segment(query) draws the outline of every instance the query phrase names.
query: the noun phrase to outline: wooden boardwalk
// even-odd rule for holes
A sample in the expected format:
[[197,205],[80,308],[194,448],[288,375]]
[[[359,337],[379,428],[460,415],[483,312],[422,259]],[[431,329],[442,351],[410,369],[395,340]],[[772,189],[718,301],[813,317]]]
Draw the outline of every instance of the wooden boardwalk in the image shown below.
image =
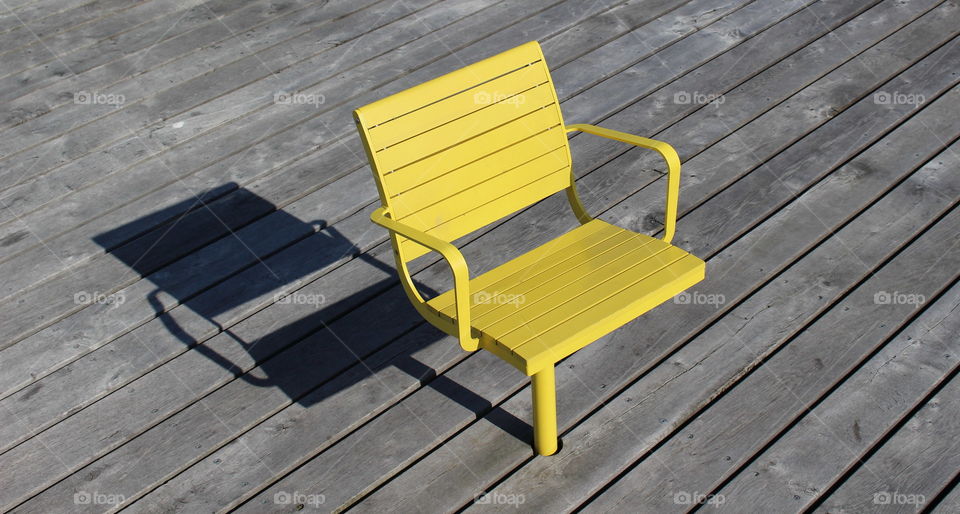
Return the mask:
[[[960,114],[960,3],[956,0],[207,0],[2,0],[0,21],[0,512],[291,512],[295,511],[430,512],[460,511],[585,512],[960,512]],[[488,353],[469,354],[418,316],[399,287],[385,231],[368,221],[379,200],[349,112],[356,107],[535,38],[543,45],[568,123],[593,123],[671,142],[684,160],[676,244],[709,262],[706,281],[558,364],[558,418],[564,448],[554,457],[533,456],[529,379]],[[661,230],[664,171],[656,155],[579,133],[571,138],[578,184],[592,214],[649,235]],[[576,226],[565,199],[557,195],[459,241],[475,275]],[[417,262],[415,277],[427,291],[451,287],[448,268],[432,254]]]

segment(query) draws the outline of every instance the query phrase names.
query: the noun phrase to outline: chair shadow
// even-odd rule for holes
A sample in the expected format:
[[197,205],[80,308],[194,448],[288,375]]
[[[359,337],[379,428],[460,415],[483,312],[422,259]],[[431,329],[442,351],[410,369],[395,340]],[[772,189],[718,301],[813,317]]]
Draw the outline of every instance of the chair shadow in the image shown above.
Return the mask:
[[[275,387],[304,407],[315,405],[389,365],[395,366],[420,382],[488,420],[506,432],[527,443],[533,442],[531,425],[490,402],[418,360],[408,351],[393,356],[385,366],[363,361],[366,373],[342,373],[360,362],[357,357],[374,353],[388,338],[369,328],[378,321],[370,318],[364,327],[343,327],[343,323],[355,318],[344,313],[378,295],[387,295],[391,306],[407,309],[411,315],[420,318],[398,286],[396,270],[364,254],[335,228],[320,220],[307,222],[276,208],[271,202],[234,183],[228,183],[95,236],[93,240],[156,287],[142,299],[149,303],[168,331],[187,346],[248,383],[260,387]],[[323,250],[315,261],[292,256],[283,261],[283,251],[272,258],[281,259],[282,273],[231,289],[232,294],[220,295],[212,302],[195,294],[177,274],[156,268],[172,256],[182,259],[185,253],[197,261],[190,264],[193,271],[215,273],[219,264],[215,258],[195,259],[199,254],[182,250],[196,245],[197,240],[212,241],[221,237],[214,223],[190,223],[190,217],[202,216],[242,220],[245,213],[269,213],[273,220],[264,226],[270,233],[231,232],[227,237],[238,238],[246,249],[257,247],[255,239],[264,237],[315,238]],[[247,341],[217,322],[217,317],[252,300],[274,293],[274,301],[284,301],[279,291],[348,254],[355,256],[371,266],[388,273],[390,277],[329,305],[324,303],[309,315],[281,327],[254,341]],[[256,375],[242,372],[242,368],[207,344],[201,344],[164,311],[161,294],[172,296],[179,303],[217,326],[243,348],[259,368]],[[292,346],[295,341],[326,329],[326,319],[340,314],[338,331],[365,335],[305,349],[303,344]],[[216,212],[201,200],[235,188],[227,203],[218,205]],[[440,331],[432,328],[435,340],[426,344],[436,344],[446,336]],[[114,245],[132,237],[140,237],[131,244]],[[162,220],[169,220],[160,229],[151,231]],[[318,372],[328,374],[315,384]],[[434,293],[420,283],[421,292]],[[138,300],[126,295],[126,302]]]

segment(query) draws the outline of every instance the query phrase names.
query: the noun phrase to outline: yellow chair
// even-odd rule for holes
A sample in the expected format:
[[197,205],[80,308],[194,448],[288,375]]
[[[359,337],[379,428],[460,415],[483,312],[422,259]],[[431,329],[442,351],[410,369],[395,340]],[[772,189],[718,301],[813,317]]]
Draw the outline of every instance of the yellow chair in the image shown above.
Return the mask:
[[[464,350],[486,349],[533,378],[534,446],[540,455],[553,455],[558,449],[554,368],[557,362],[705,278],[705,262],[670,244],[674,232],[681,166],[676,151],[666,143],[590,125],[564,125],[555,91],[539,44],[533,41],[357,109],[354,114],[383,204],[372,215],[373,221],[389,230],[401,282],[414,307],[430,323],[458,339]],[[580,131],[654,150],[664,158],[668,169],[664,236],[659,240],[589,217],[577,195],[566,132]],[[564,189],[581,226],[472,280],[462,253],[450,242]],[[412,280],[406,263],[433,250],[444,256],[453,273],[454,289],[424,301]]]

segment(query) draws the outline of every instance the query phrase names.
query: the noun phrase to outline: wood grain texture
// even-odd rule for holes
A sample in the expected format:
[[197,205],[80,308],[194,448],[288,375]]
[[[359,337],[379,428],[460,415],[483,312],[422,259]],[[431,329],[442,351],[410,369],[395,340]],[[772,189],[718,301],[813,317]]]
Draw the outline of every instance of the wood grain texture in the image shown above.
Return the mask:
[[[286,1],[184,3],[167,0],[9,0],[1,7],[0,132],[0,375],[0,470],[0,508],[21,512],[148,511],[438,511],[504,509],[497,498],[523,498],[517,511],[684,511],[676,493],[723,494],[727,511],[865,510],[877,491],[919,492],[947,513],[956,504],[952,412],[955,369],[958,217],[960,11],[955,1],[678,0]],[[692,303],[669,302],[569,357],[557,371],[562,452],[546,460],[532,455],[528,379],[489,353],[468,354],[417,316],[398,285],[385,233],[368,222],[378,198],[348,115],[353,108],[532,39],[541,41],[568,123],[586,122],[667,140],[684,158],[677,245],[708,261],[707,280],[694,288]],[[591,214],[651,236],[662,229],[663,168],[656,155],[579,133],[571,138],[575,178]],[[557,194],[458,240],[474,277],[577,226],[564,199]],[[450,287],[450,271],[431,254],[410,263],[428,297]],[[124,93],[125,104],[102,109],[73,102],[78,89]],[[875,304],[880,290],[923,294],[923,306]],[[280,90],[325,97],[318,105],[283,105],[273,97]],[[77,502],[87,493],[122,495],[122,505]],[[75,296],[94,293],[124,301],[84,303]],[[448,197],[411,191],[419,205]],[[444,210],[470,207],[455,197],[441,202]],[[323,496],[289,503],[284,493]]]

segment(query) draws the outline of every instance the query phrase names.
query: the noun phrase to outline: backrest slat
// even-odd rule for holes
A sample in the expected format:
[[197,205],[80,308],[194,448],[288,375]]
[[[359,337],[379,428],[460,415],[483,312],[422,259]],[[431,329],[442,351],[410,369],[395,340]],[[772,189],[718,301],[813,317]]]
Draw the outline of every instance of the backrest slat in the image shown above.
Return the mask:
[[[539,179],[535,182],[522,187],[446,222],[432,228],[428,232],[442,239],[452,241],[472,231],[463,232],[462,227],[467,226],[481,227],[538,201],[551,194],[562,190],[569,185],[569,170],[565,169]],[[409,260],[429,252],[429,250],[413,241],[404,238],[400,243],[405,249],[404,255]],[[545,191],[551,192],[544,196]]]
[[486,155],[463,166],[427,180],[414,176],[421,181],[406,189],[398,189],[402,191],[392,197],[393,212],[397,220],[405,220],[407,216],[419,211],[439,200],[437,190],[442,197],[445,192],[451,196],[466,189],[471,188],[509,172],[520,166],[530,162],[544,154],[555,153],[559,166],[563,164],[562,146],[550,148],[551,144],[556,144],[552,134],[546,131]]
[[[395,196],[420,185],[427,185],[430,181],[461,168],[489,158],[483,165],[490,165],[494,159],[505,159],[512,145],[518,145],[531,138],[536,138],[537,148],[549,149],[551,144],[557,139],[554,133],[546,133],[554,127],[559,127],[561,122],[558,112],[550,110],[538,110],[525,117],[510,122],[514,127],[501,127],[508,130],[491,131],[458,145],[455,150],[437,153],[401,169],[383,176],[384,187],[392,192],[391,197]],[[529,148],[521,148],[517,151],[534,150]]]
[[531,88],[531,84],[545,84],[549,78],[545,72],[544,67],[527,65],[504,75],[466,90],[462,93],[444,99],[402,116],[402,123],[385,122],[369,129],[371,142],[377,150],[385,148],[434,128],[482,109],[498,101],[505,101],[509,103],[526,102],[523,94]]
[[437,197],[421,202],[422,208],[398,219],[408,224],[423,227],[428,231],[457,217],[527,184],[517,182],[517,177],[522,176],[531,183],[566,168],[565,148],[559,147],[553,150],[513,168],[502,171],[493,177],[468,188],[457,189],[436,189]]
[[[393,218],[448,241],[458,238],[570,186],[570,153],[556,94],[539,44],[533,41],[357,109],[355,115],[383,202]],[[397,249],[407,261],[430,251],[420,245],[399,236]]]
[[[377,152],[379,163],[385,171],[400,171],[405,166],[438,152],[452,148],[479,135],[495,129],[543,108],[553,104],[553,93],[548,83],[534,88],[516,97],[525,100],[521,104],[505,101],[491,104],[468,115],[448,122]],[[405,117],[389,122],[398,124],[406,121]],[[413,126],[411,132],[420,127]]]

